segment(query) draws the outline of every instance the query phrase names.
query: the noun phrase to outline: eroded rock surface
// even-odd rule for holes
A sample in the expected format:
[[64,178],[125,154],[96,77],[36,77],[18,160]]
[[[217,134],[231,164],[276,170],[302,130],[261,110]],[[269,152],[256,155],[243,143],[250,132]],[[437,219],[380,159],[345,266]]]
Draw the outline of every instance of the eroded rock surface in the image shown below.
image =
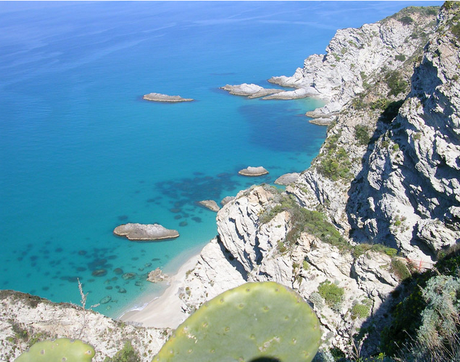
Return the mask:
[[113,230],[114,234],[119,236],[123,236],[133,241],[152,241],[157,240],[170,239],[179,237],[178,231],[170,229],[167,229],[161,225],[157,224],[149,224],[129,223],[118,226]]

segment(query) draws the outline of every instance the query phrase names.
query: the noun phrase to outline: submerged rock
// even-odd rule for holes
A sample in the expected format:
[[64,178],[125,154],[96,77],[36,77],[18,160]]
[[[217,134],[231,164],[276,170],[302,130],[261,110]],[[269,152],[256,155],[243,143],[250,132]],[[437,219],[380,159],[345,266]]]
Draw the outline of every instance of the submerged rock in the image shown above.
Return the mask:
[[261,166],[257,167],[252,167],[250,166],[245,169],[243,169],[238,172],[240,175],[252,177],[259,176],[261,176],[269,173],[265,168]]
[[92,273],[93,276],[105,276],[107,274],[107,270],[103,269],[97,269],[99,270],[94,270]]
[[128,280],[132,279],[136,277],[136,274],[134,273],[126,273],[122,275],[122,277],[124,280]]
[[199,204],[203,206],[212,211],[216,212],[220,210],[220,208],[214,200],[204,200],[199,202]]
[[189,102],[194,100],[195,99],[187,98],[183,98],[180,96],[172,96],[164,94],[158,93],[150,93],[143,96],[144,101],[145,100],[159,102],[167,102],[172,103],[185,102]]
[[179,235],[178,231],[164,228],[162,225],[156,224],[149,224],[129,223],[118,226],[114,230],[114,234],[120,236],[124,236],[130,240],[139,241],[159,240],[166,239],[177,238]]
[[148,275],[148,276],[147,280],[153,283],[156,283],[168,280],[169,279],[168,275],[164,274],[162,270],[159,268],[154,269],[156,270],[151,271]]
[[100,304],[105,304],[109,303],[112,299],[111,296],[107,296],[105,297],[100,300]]

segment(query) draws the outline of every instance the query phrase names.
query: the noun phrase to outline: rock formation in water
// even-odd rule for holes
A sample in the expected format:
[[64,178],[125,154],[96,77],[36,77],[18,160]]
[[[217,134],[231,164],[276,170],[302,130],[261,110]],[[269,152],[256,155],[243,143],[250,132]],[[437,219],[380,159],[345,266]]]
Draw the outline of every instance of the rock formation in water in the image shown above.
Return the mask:
[[119,236],[123,236],[133,241],[152,241],[157,240],[170,239],[179,237],[179,233],[175,230],[167,229],[161,225],[157,224],[149,224],[129,223],[118,226],[113,230],[114,234]]
[[250,166],[246,168],[239,171],[238,173],[241,175],[251,177],[255,177],[265,175],[269,173],[265,168],[261,166],[255,167]]
[[234,95],[245,96],[249,98],[258,98],[267,96],[273,94],[282,92],[284,90],[276,89],[266,89],[262,87],[255,84],[250,84],[244,83],[240,85],[226,85],[220,88],[225,90]]
[[194,100],[195,99],[188,98],[184,98],[180,96],[172,96],[164,94],[158,93],[151,93],[144,95],[143,98],[145,100],[156,102],[176,103],[183,102],[190,102]]

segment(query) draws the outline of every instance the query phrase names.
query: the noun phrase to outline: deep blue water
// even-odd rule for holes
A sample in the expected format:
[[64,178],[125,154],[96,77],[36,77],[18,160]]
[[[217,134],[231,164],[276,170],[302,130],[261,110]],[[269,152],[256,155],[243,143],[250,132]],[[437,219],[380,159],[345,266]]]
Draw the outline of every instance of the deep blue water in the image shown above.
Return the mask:
[[[145,281],[146,273],[159,266],[172,272],[191,250],[197,250],[216,234],[215,214],[196,205],[202,199],[220,200],[255,183],[271,183],[281,174],[307,169],[325,137],[326,129],[309,124],[303,114],[319,105],[315,100],[279,101],[250,100],[230,95],[218,88],[226,84],[255,83],[267,85],[266,79],[274,75],[292,75],[308,55],[323,52],[337,28],[354,27],[379,20],[409,5],[432,4],[425,2],[36,2],[0,2],[0,289],[13,289],[38,295],[59,302],[81,302],[76,279],[81,279],[90,306],[109,296],[111,301],[95,309],[113,317],[139,295],[160,288]],[[181,232],[178,239],[163,242],[135,243],[112,235],[113,228],[125,222],[158,223]],[[196,102],[176,104],[160,104],[142,101],[142,94],[157,92],[194,98]],[[263,165],[271,174],[257,179],[249,179],[236,175],[240,168]],[[122,279],[123,273],[136,273],[132,279]],[[93,271],[106,269],[104,276],[94,276]]]

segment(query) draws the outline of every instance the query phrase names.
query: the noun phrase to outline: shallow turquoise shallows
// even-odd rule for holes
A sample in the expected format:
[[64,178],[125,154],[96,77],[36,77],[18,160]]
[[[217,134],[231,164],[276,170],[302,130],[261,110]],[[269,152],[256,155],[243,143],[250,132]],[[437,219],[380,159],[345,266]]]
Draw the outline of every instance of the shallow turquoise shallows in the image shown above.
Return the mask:
[[[206,199],[220,200],[255,183],[271,183],[283,173],[306,170],[326,136],[326,128],[309,124],[304,112],[321,105],[317,100],[277,101],[251,100],[230,95],[218,88],[227,84],[253,83],[268,86],[266,79],[274,75],[292,75],[308,55],[323,52],[338,27],[355,27],[381,19],[414,2],[82,2],[0,2],[0,287],[34,294],[59,302],[80,303],[78,278],[88,296],[87,307],[104,301],[96,310],[115,317],[125,308],[135,308],[134,301],[143,294],[159,292],[161,288],[146,281],[146,274],[159,266],[172,273],[190,253],[195,252],[217,233],[214,213],[197,205],[198,201]],[[180,232],[180,237],[169,241],[141,243],[114,236],[113,228],[126,222],[157,223]],[[156,92],[196,99],[191,103],[161,104],[142,100],[142,94]],[[270,171],[269,175],[255,179],[238,176],[237,171],[248,166],[263,166]]]

